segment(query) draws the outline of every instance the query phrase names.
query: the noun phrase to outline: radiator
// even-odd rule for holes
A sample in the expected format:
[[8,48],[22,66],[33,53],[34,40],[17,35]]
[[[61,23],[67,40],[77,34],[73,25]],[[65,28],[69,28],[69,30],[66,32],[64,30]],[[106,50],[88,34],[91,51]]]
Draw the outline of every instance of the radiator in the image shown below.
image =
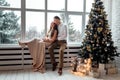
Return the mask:
[[[9,48],[0,48],[0,70],[10,70],[23,69],[32,68],[32,60],[31,56],[27,47],[22,49],[21,47],[15,47],[17,48],[13,47],[13,48],[11,47]],[[71,63],[71,57],[76,56],[77,56],[79,51],[80,47],[72,47],[70,46],[66,48],[64,52],[64,67],[69,67]],[[46,48],[45,55],[46,53],[45,60],[46,68],[48,68],[52,66],[50,60],[50,56],[47,49]],[[59,58],[59,52],[58,54],[59,48],[56,48],[54,51],[55,56],[57,63]]]

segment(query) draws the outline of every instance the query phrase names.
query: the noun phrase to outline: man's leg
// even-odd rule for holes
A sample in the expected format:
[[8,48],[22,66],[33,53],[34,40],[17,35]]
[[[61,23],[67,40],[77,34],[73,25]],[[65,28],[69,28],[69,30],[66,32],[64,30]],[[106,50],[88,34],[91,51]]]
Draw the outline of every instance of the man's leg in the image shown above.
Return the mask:
[[64,51],[66,47],[67,44],[61,41],[57,43],[60,45],[59,54],[59,66],[58,64],[59,69],[58,72],[60,76],[62,73],[63,64],[64,56]]
[[52,70],[54,71],[56,68],[57,64],[55,60],[54,53],[54,48],[58,47],[57,46],[57,42],[53,43],[48,47],[49,55],[50,53],[51,62],[53,66]]

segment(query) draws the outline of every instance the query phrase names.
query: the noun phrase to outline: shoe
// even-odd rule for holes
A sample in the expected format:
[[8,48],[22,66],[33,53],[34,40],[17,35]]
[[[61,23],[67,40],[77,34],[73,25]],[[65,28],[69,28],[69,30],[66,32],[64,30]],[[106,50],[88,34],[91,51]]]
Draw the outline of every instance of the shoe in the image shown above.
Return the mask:
[[58,73],[61,77],[62,74],[62,68],[59,68]]
[[54,63],[53,66],[52,71],[55,71],[57,66],[57,63]]

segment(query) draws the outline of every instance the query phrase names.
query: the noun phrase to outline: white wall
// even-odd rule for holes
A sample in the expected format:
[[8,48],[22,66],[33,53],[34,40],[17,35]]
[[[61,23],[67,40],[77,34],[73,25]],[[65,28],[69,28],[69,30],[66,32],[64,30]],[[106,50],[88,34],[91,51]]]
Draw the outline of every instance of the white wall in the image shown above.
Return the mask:
[[111,6],[112,4],[112,0],[103,0],[104,5],[106,13],[108,14],[108,17],[107,17],[110,27],[112,26],[112,22],[111,24],[112,20],[112,6]]
[[[118,51],[120,54],[120,0],[103,0],[105,8],[106,13],[107,11],[108,17],[109,18],[107,18],[109,22],[110,27],[112,31],[112,38],[114,42],[114,45],[118,47]],[[116,57],[116,64],[120,70],[120,57]]]
[[108,19],[110,27],[112,31],[112,36],[115,46],[119,47],[118,48],[118,52],[120,52],[120,0],[104,0],[103,3],[104,1],[105,11],[106,11],[108,15]]
[[120,0],[113,0],[112,3],[112,26],[113,38],[115,42],[115,45],[118,46],[118,47],[120,51]]

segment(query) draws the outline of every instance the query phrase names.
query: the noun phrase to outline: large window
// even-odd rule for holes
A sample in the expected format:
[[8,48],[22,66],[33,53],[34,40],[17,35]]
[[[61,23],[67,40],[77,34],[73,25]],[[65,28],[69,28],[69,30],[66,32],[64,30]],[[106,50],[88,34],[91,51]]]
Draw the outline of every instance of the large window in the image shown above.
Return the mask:
[[18,40],[29,40],[35,38],[43,38],[46,34],[50,27],[50,23],[53,21],[53,17],[57,15],[58,16],[61,18],[61,22],[63,22],[66,26],[67,24],[67,30],[68,35],[67,40],[68,44],[72,44],[70,43],[77,44],[75,43],[79,44],[82,36],[84,35],[82,33],[89,18],[88,15],[91,9],[93,0],[0,0],[0,44],[17,44],[18,42]]

